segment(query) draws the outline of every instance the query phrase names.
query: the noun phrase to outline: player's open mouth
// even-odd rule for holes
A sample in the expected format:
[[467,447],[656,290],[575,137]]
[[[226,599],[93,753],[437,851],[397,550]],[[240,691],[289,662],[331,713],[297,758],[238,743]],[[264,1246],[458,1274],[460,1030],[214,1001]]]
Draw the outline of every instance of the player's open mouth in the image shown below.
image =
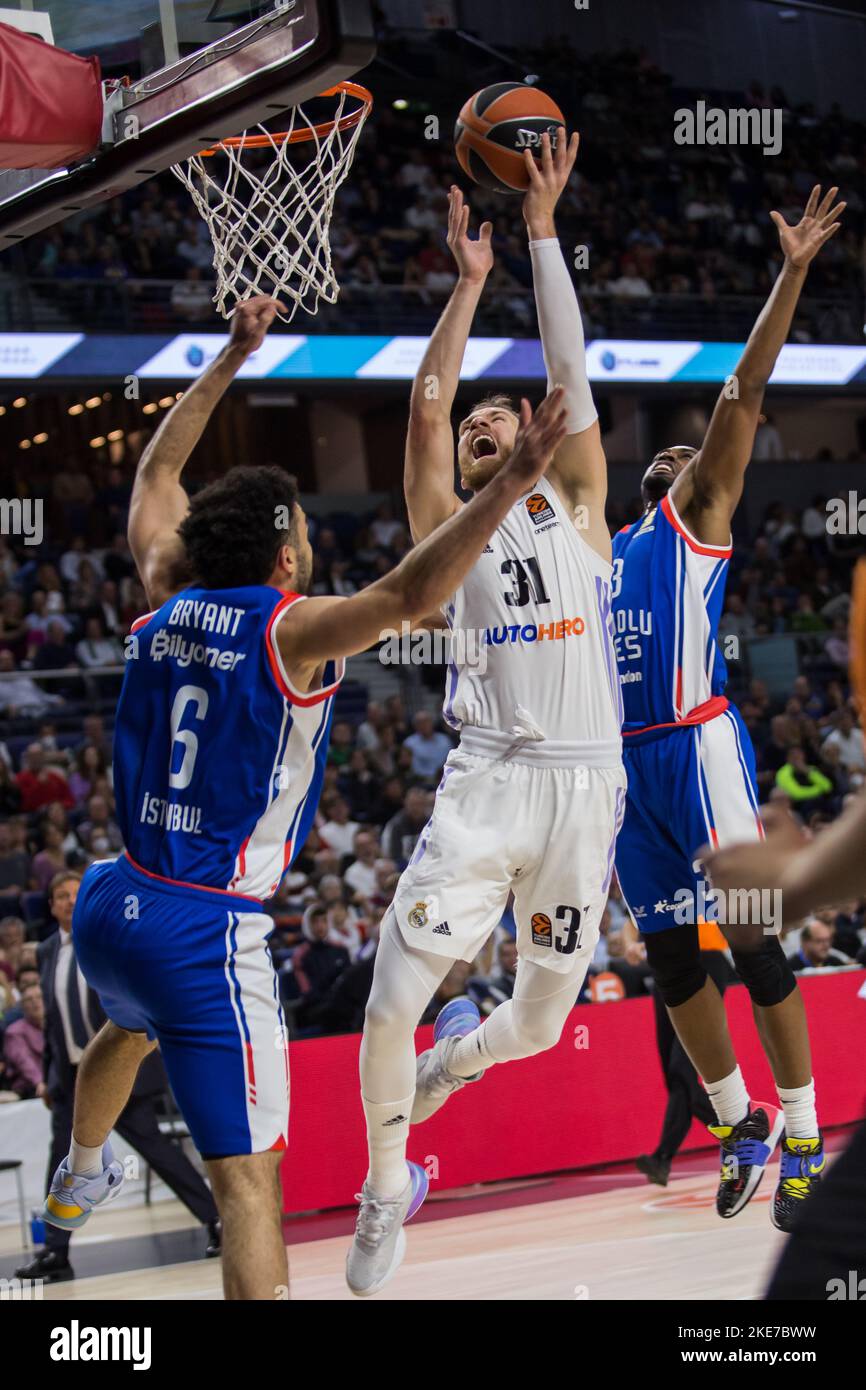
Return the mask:
[[674,470],[672,465],[670,462],[662,460],[655,463],[650,470],[651,474],[664,473],[670,476],[673,476]]
[[497,446],[495,441],[491,435],[477,435],[471,442],[471,450],[473,458],[477,460],[483,457],[496,455],[497,450]]

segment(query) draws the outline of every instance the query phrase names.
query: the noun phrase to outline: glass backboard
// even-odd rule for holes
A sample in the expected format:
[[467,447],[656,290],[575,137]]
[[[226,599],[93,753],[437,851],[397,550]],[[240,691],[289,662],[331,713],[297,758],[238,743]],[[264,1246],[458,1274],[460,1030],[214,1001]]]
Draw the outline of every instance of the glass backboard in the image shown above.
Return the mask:
[[371,0],[31,0],[0,2],[0,22],[9,22],[80,56],[99,56],[105,81],[129,80],[110,96],[103,143],[92,155],[61,171],[0,171],[0,251],[70,215],[138,183],[230,135],[235,135],[352,76],[372,61],[375,51]]

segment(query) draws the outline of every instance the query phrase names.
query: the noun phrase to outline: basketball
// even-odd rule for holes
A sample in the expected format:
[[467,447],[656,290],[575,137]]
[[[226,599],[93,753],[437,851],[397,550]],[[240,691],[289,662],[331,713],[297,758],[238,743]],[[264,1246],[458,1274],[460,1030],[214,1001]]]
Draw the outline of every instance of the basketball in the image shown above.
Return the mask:
[[558,131],[565,128],[565,118],[556,103],[542,91],[522,83],[505,82],[488,86],[467,100],[461,110],[455,129],[456,154],[462,169],[474,182],[487,189],[507,193],[525,192],[528,187],[528,177],[524,160],[524,151],[529,148],[536,156],[540,155],[542,134],[549,132],[554,147]]

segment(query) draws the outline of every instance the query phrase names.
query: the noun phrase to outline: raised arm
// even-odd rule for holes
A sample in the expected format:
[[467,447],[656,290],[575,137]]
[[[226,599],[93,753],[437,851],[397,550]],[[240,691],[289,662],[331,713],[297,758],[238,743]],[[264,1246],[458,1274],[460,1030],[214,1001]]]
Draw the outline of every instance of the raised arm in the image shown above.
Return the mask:
[[580,143],[577,132],[566,142],[563,134],[554,150],[547,132],[543,135],[540,166],[527,150],[524,155],[530,184],[522,206],[528,233],[539,328],[548,376],[548,391],[558,384],[564,386],[569,431],[548,469],[549,478],[572,511],[581,508],[578,518],[584,538],[608,561],[611,557],[610,538],[604,515],[607,487],[607,470],[596,410],[587,374],[584,331],[576,291],[558,241],[554,219],[555,208],[573,168]]
[[731,520],[743,490],[745,471],[750,461],[765,389],[789,332],[811,260],[840,227],[838,219],[847,204],[833,205],[839,188],[832,187],[822,201],[820,185],[813,188],[801,222],[792,228],[776,210],[770,214],[778,229],[784,263],[770,295],[753,328],[731,382],[720,393],[701,450],[677,478],[671,490],[672,501],[699,541],[722,546],[729,542]]
[[451,412],[459,381],[460,370],[474,315],[493,261],[490,222],[482,224],[477,242],[468,236],[469,209],[459,189],[452,187],[449,194],[449,219],[447,240],[459,268],[459,280],[433,333],[413,383],[405,461],[404,487],[412,536],[416,542],[427,536],[462,505],[454,490],[454,446]]
[[280,306],[276,300],[258,296],[239,305],[232,318],[229,343],[171,409],[141,456],[136,472],[128,521],[128,538],[151,608],[157,608],[178,588],[183,566],[183,548],[176,530],[188,511],[188,498],[180,480],[183,469],[201,437],[213,411],[244,361],[260,346]]
[[323,661],[357,653],[376,643],[386,629],[399,629],[401,622],[422,619],[446,601],[481,554],[485,544],[518,499],[537,482],[566,431],[561,391],[552,393],[533,416],[528,401],[521,401],[520,426],[514,449],[507,463],[470,501],[416,546],[392,572],[350,598],[310,598],[291,607],[277,628],[279,652],[294,685],[307,691]]

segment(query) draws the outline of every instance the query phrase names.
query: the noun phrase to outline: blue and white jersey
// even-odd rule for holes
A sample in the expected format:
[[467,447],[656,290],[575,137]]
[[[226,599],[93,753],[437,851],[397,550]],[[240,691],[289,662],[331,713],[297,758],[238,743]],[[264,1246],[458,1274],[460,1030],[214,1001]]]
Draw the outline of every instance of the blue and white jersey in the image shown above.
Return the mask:
[[343,674],[343,663],[327,662],[322,687],[310,694],[294,690],[282,665],[275,637],[277,623],[301,597],[265,585],[228,590],[186,589],[134,624],[115,728],[114,781],[118,820],[129,859],[147,874],[176,883],[222,890],[264,901],[274,893],[297,848],[302,847],[316,810],[322,784],[335,694]]
[[732,546],[704,545],[688,532],[668,494],[657,507],[613,538],[613,611],[616,653],[624,707],[623,736],[684,724],[700,724],[725,709],[726,664],[716,642]]

